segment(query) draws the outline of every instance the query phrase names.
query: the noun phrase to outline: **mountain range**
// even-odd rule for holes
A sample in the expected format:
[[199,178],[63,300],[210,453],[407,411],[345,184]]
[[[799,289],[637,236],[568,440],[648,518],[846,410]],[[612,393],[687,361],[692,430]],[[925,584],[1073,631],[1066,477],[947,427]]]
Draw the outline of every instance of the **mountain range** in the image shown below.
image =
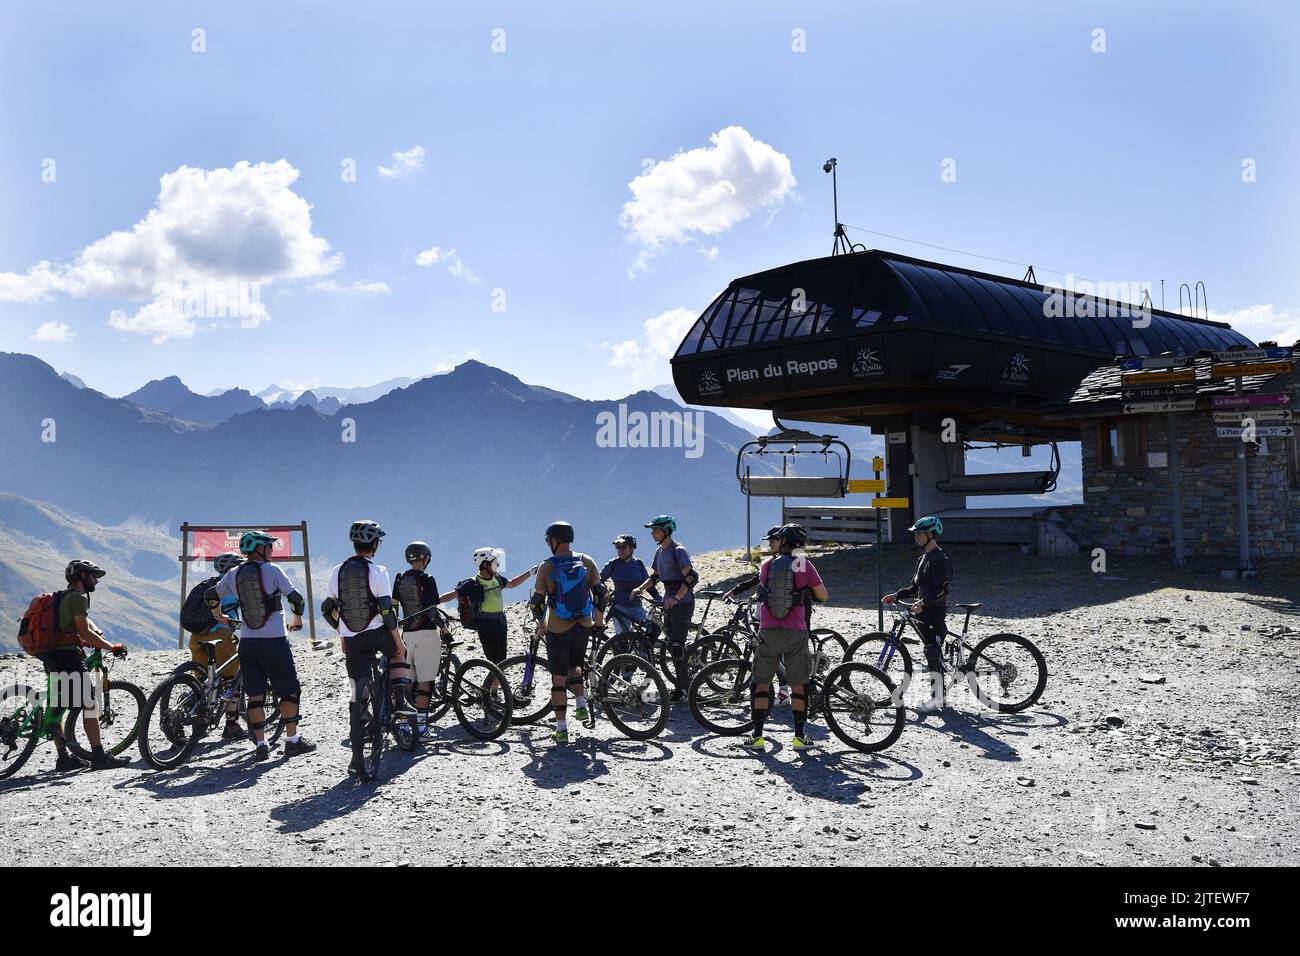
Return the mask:
[[[435,550],[434,572],[450,583],[469,574],[472,549],[489,544],[507,549],[507,569],[522,570],[546,555],[541,530],[556,517],[575,523],[578,549],[608,558],[613,535],[631,529],[648,546],[644,522],[659,512],[677,515],[682,543],[699,550],[743,545],[745,508],[734,478],[735,450],[751,435],[710,412],[702,412],[704,427],[697,458],[689,447],[640,447],[632,428],[621,443],[601,442],[601,422],[682,412],[679,406],[645,390],[616,401],[586,401],[553,389],[528,385],[508,373],[475,361],[393,390],[370,402],[350,404],[346,418],[329,418],[310,407],[256,408],[210,426],[71,384],[45,363],[28,355],[0,353],[0,448],[0,489],[62,508],[108,527],[135,520],[163,526],[172,535],[181,522],[252,524],[309,521],[316,575],[347,552],[346,527],[359,516],[378,519],[391,534],[380,559],[397,568],[404,541],[424,538]],[[777,502],[755,500],[753,521],[760,528],[776,520]]]

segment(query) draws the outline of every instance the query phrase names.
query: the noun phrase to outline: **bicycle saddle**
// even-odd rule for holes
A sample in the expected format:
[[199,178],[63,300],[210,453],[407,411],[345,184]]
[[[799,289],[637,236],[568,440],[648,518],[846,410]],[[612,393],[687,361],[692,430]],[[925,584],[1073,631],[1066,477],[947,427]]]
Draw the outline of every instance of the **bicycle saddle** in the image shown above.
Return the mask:
[[950,605],[955,608],[963,610],[972,611],[981,607],[982,602],[978,603],[963,603]]

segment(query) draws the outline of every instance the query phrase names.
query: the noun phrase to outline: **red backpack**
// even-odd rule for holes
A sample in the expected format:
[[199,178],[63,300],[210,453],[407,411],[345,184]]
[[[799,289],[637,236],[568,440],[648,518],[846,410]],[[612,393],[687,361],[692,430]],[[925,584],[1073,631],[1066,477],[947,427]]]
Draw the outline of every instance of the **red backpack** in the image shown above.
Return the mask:
[[18,641],[24,652],[30,655],[44,654],[71,643],[68,633],[58,631],[58,608],[65,591],[44,593],[33,599],[20,621]]

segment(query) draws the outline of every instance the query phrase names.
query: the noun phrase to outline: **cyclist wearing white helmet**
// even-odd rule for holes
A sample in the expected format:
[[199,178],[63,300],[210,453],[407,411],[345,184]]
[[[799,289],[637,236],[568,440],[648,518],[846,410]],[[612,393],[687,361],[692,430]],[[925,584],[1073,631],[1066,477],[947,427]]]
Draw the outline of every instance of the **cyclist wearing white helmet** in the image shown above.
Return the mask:
[[931,683],[931,697],[916,708],[919,712],[929,712],[942,709],[944,705],[941,640],[948,633],[945,623],[947,602],[952,576],[951,558],[938,544],[937,537],[943,533],[942,521],[936,516],[926,516],[917,520],[908,530],[913,532],[915,544],[923,549],[910,585],[882,598],[882,603],[891,604],[901,598],[917,597],[912,613],[918,618],[919,628],[924,637],[924,650]]
[[464,583],[474,608],[473,628],[478,632],[484,655],[491,662],[499,665],[506,658],[508,632],[503,591],[524,584],[536,570],[535,566],[510,579],[499,573],[502,552],[494,547],[480,547],[473,552],[472,561],[477,574]]

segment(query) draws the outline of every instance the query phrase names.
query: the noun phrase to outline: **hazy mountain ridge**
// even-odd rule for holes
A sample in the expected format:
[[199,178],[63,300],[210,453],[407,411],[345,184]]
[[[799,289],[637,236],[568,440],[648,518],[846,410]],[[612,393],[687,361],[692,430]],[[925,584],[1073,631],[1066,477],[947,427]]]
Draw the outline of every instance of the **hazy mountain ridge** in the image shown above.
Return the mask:
[[92,596],[91,616],[114,639],[133,647],[156,649],[176,646],[178,609],[180,604],[178,542],[152,528],[127,525],[112,529],[56,506],[0,492],[0,616],[6,623],[0,630],[0,647],[9,652],[17,649],[17,622],[35,595],[65,587],[63,573],[69,559],[87,556],[109,572]]

